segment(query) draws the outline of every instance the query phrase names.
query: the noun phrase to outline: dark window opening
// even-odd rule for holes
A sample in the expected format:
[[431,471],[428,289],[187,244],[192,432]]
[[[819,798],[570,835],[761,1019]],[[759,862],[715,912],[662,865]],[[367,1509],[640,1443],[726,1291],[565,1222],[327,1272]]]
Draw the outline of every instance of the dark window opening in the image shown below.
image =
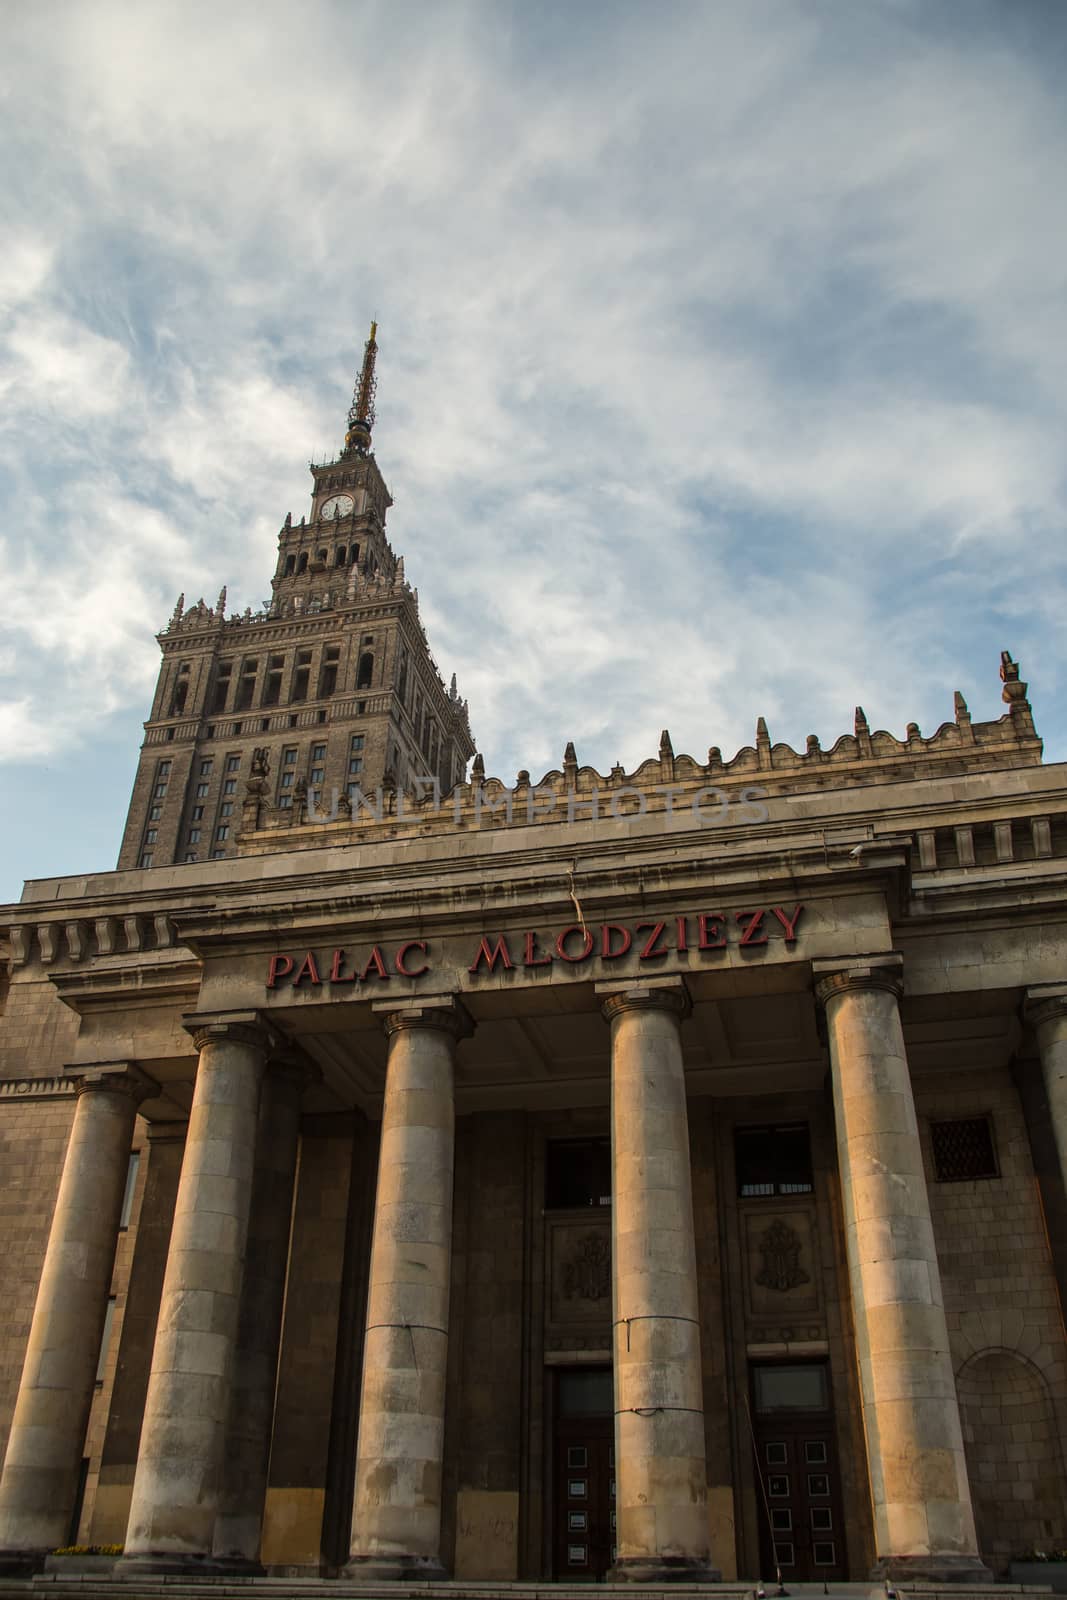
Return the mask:
[[269,657],[268,668],[262,702],[262,706],[271,706],[279,704],[280,699],[284,659],[283,655],[273,655]]
[[557,1392],[559,1416],[566,1418],[595,1417],[612,1417],[614,1409],[613,1372],[610,1367],[567,1368],[559,1371]]
[[232,671],[232,663],[225,661],[218,664],[215,681],[212,693],[212,700],[209,710],[211,714],[225,713]]
[[931,1123],[931,1133],[936,1179],[940,1182],[967,1181],[999,1177],[990,1120],[984,1116],[973,1118]]
[[611,1151],[609,1138],[548,1140],[546,1147],[545,1209],[564,1209],[611,1204]]
[[317,552],[316,561],[324,565],[328,562],[328,551],[326,548],[322,548]]
[[356,688],[363,689],[371,686],[374,664],[373,654],[365,653],[360,658],[358,668]]
[[811,1193],[813,1188],[809,1134],[805,1124],[785,1124],[735,1129],[735,1153],[738,1195],[748,1198]]
[[302,574],[306,571],[308,564],[308,552],[302,552],[299,556],[297,563],[296,574],[298,575]]
[[184,714],[189,688],[189,668],[188,663],[179,663],[178,677],[173,691],[170,712],[170,716],[178,716]]
[[342,566],[346,564],[347,551],[345,545],[337,546],[335,553],[335,566]]
[[284,576],[288,576],[293,575],[295,571],[296,559],[295,554],[290,554],[286,557],[284,569]]
[[331,695],[336,691],[339,666],[340,647],[336,645],[326,646],[321,672],[319,696],[324,698]]
[[249,658],[243,664],[237,690],[234,706],[235,711],[251,709],[255,688],[258,664],[256,660]]
[[310,674],[311,650],[301,650],[297,652],[296,662],[290,698],[291,702],[297,702],[306,700],[308,696]]
[[358,543],[355,543],[351,545],[349,557],[350,564],[355,564],[358,560],[360,547]]

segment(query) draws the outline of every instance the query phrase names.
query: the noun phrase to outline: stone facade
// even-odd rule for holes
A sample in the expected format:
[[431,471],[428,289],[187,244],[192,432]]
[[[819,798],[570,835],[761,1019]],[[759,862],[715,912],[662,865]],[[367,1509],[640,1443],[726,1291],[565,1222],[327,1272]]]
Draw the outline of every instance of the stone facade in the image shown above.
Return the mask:
[[[872,732],[862,711],[833,747],[790,751],[758,724],[755,743],[730,760],[675,755],[669,735],[635,772],[596,773],[572,749],[539,783],[468,776],[465,710],[430,671],[409,592],[380,530],[387,504],[358,396],[345,453],[315,472],[316,510],[341,493],[341,515],[282,530],[273,614],[258,620],[179,611],[172,626],[119,871],[28,884],[20,904],[1,909],[0,1168],[5,1293],[0,1301],[0,1563],[30,1568],[65,1541],[122,1545],[127,1576],[266,1571],[399,1580],[452,1574],[463,1581],[764,1578],[980,1581],[1029,1551],[1067,1544],[1067,1349],[1064,1338],[1067,973],[1067,768],[1045,764],[1017,663],[1001,659],[1004,716],[980,723],[957,695],[952,718],[930,735]],[[255,634],[261,664],[284,636],[280,707],[299,650],[339,645],[337,684],[358,671],[364,630],[393,630],[361,712],[323,694],[324,779],[342,788],[352,728],[373,717],[407,755],[377,810],[278,805],[288,726],[251,733],[228,856],[184,861],[196,783],[221,805],[224,767],[201,779],[213,673]],[[436,717],[438,767],[406,724],[398,661],[406,639],[410,678]],[[160,758],[177,789],[150,869],[138,862]],[[330,588],[344,532],[347,613]],[[415,790],[424,756],[442,781],[441,798]]]

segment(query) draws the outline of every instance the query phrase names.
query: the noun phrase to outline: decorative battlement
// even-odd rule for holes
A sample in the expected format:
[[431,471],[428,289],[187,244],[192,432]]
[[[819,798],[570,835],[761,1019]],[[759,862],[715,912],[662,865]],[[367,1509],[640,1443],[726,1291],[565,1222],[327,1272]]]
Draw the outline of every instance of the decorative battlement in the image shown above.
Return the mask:
[[404,825],[430,831],[567,821],[591,815],[590,805],[599,804],[598,814],[620,818],[697,806],[710,818],[713,805],[752,804],[770,797],[1038,765],[1043,753],[1017,663],[1003,651],[1000,672],[1007,713],[995,721],[974,723],[961,692],[954,695],[954,718],[925,738],[912,722],[902,740],[885,730],[871,731],[862,707],[856,707],[853,733],[840,736],[828,750],[811,734],[802,753],[770,738],[765,718],[758,718],[755,741],[724,762],[719,746],[710,747],[706,763],[674,751],[669,731],[662,731],[658,753],[629,773],[618,763],[606,774],[579,764],[573,742],[566,745],[562,767],[550,770],[535,784],[524,769],[511,786],[485,773],[483,756],[475,756],[469,780],[444,797],[428,786],[403,788],[387,783],[373,796],[359,791],[328,795],[304,788],[284,812],[261,803],[267,781],[246,800],[238,851],[308,847],[309,843],[335,844],[374,829]]

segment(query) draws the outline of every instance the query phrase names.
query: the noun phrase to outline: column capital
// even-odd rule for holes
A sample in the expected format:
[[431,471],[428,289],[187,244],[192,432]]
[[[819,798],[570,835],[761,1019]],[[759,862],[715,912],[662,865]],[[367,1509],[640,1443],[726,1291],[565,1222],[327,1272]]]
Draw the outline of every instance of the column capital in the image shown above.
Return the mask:
[[74,1079],[75,1095],[80,1096],[97,1093],[108,1093],[122,1095],[132,1100],[138,1107],[143,1101],[159,1094],[159,1085],[136,1064],[131,1062],[114,1062],[67,1069],[67,1075]]
[[812,962],[816,1001],[825,1008],[830,1001],[847,993],[875,990],[887,991],[900,998],[903,993],[903,964],[901,955],[895,952],[870,956],[820,959]]
[[1036,1027],[1045,1022],[1067,1015],[1067,983],[1043,983],[1029,986],[1024,994],[1023,1014],[1026,1022]]
[[682,1022],[691,1012],[691,1000],[683,979],[677,978],[665,978],[659,980],[601,983],[595,984],[595,992],[601,999],[602,1015],[610,1022],[620,1015],[631,1011],[654,1010],[669,1012]]
[[279,1035],[257,1010],[187,1014],[182,1017],[182,1027],[190,1034],[199,1052],[210,1043],[233,1043],[249,1045],[268,1052],[280,1044]]
[[389,1037],[405,1029],[430,1029],[447,1033],[456,1042],[473,1034],[475,1025],[467,1009],[456,995],[428,995],[412,1001],[399,1003],[387,1001],[375,1002],[371,1009],[382,1014],[384,1030]]

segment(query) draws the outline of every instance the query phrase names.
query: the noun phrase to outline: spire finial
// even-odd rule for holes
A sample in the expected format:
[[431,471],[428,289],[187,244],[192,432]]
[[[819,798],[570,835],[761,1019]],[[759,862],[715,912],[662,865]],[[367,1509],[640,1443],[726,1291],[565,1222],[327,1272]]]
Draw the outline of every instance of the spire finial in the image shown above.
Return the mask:
[[375,365],[377,350],[376,336],[377,322],[372,320],[368,339],[365,344],[363,362],[348,415],[348,427],[345,440],[345,453],[352,452],[365,453],[369,445],[375,414],[374,402],[376,386]]

